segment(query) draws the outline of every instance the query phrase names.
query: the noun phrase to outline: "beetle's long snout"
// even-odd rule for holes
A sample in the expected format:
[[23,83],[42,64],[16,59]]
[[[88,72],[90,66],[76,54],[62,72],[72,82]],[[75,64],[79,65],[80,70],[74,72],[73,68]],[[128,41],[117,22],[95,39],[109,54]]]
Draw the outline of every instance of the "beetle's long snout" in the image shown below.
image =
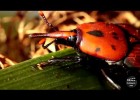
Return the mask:
[[57,32],[47,33],[37,33],[29,34],[28,36],[31,38],[43,38],[47,37],[52,38],[61,38],[66,39],[71,36],[76,36],[76,33],[68,31],[55,31]]

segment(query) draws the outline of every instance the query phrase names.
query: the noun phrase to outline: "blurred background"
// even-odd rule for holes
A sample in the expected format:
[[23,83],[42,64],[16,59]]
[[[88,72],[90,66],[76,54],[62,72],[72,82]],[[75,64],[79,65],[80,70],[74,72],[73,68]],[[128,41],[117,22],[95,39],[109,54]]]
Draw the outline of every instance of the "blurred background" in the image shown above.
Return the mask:
[[[28,34],[34,33],[38,33],[40,32],[45,33],[53,31],[46,24],[40,16],[39,17],[38,11],[0,11],[0,69],[3,69],[10,66],[23,61],[33,58],[59,50],[62,50],[69,47],[62,45],[55,45],[54,43],[47,48],[49,49],[43,49],[38,43],[40,39],[36,38],[32,39],[28,37]],[[111,23],[128,23],[132,25],[137,28],[140,28],[140,11],[43,11],[45,15],[48,20],[48,22],[52,24],[60,30],[71,30],[77,27],[75,26],[83,23],[100,21]],[[46,44],[53,40],[54,39],[49,38],[46,40]]]

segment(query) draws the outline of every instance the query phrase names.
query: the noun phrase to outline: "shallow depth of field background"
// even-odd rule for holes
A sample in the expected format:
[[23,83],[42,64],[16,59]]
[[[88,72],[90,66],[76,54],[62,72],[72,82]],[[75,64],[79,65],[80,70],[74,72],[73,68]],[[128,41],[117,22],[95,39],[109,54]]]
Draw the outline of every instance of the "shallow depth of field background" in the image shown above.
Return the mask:
[[[43,49],[38,43],[40,39],[36,38],[37,39],[33,39],[29,38],[27,34],[35,33],[40,32],[44,32],[44,33],[52,31],[45,23],[41,17],[39,16],[38,11],[0,11],[0,69],[3,69],[10,66],[23,61],[33,58],[59,50],[62,50],[69,47],[62,45],[57,45],[53,44],[47,49]],[[53,24],[54,26],[59,28],[59,30],[70,30],[76,28],[76,25],[88,22],[92,22],[101,21],[111,23],[128,23],[136,27],[136,28],[140,28],[140,11],[89,11],[44,11],[44,13],[49,22]],[[46,42],[46,44],[53,40],[53,39],[48,38]]]

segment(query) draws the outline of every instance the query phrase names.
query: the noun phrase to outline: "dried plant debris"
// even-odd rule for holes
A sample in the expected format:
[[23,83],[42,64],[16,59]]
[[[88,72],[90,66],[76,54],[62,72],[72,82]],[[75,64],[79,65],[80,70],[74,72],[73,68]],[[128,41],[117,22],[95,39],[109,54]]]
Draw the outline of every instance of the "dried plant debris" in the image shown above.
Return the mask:
[[1,54],[0,55],[0,69],[3,69],[12,65],[15,65],[16,63],[17,62],[13,61]]
[[[1,45],[0,52],[1,54],[16,62],[20,62],[28,59],[33,58],[59,50],[62,50],[66,48],[70,48],[70,47],[62,45],[57,45],[54,43],[50,45],[48,49],[43,49],[38,43],[39,39],[32,39],[27,36],[27,34],[43,32],[46,33],[53,31],[50,27],[49,28],[38,14],[38,11],[18,11],[12,16],[7,16],[0,18],[0,47]],[[43,11],[49,23],[53,24],[56,27],[60,30],[71,30],[75,28],[79,24],[90,22],[102,21],[112,23],[128,23],[132,25],[137,28],[140,28],[140,19],[139,14],[140,16],[140,11]],[[46,39],[46,44],[54,40],[51,38]],[[0,63],[2,70],[4,67],[4,63],[2,60]],[[6,59],[4,58],[0,58],[1,59]],[[7,64],[10,65],[12,64]]]

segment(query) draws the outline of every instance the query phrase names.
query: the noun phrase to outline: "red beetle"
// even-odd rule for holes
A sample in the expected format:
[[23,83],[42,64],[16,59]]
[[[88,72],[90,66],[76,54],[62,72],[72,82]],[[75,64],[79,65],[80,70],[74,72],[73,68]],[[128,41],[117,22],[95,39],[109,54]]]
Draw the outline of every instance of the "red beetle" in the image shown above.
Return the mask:
[[[117,24],[101,22],[89,22],[91,23],[86,23],[78,25],[76,29],[69,31],[59,31],[55,29],[55,31],[50,33],[34,33],[29,35],[30,37],[35,38],[41,37],[42,38],[47,38],[45,37],[53,38],[57,38],[46,46],[44,45],[45,41],[44,39],[40,41],[40,42],[44,48],[47,48],[50,44],[54,42],[63,44],[71,46],[81,51],[81,52],[93,57],[99,59],[103,60],[109,64],[107,65],[114,65],[114,64],[118,66],[118,65],[129,66],[127,67],[134,66],[140,68],[140,30],[133,27],[133,26],[126,24]],[[51,24],[47,22],[47,20],[42,12],[39,13],[50,27],[54,28]],[[106,76],[105,72],[102,70],[104,74],[104,76]],[[124,61],[120,63],[117,63],[121,61]],[[115,82],[114,85],[116,85]],[[111,60],[111,64],[110,62]]]

